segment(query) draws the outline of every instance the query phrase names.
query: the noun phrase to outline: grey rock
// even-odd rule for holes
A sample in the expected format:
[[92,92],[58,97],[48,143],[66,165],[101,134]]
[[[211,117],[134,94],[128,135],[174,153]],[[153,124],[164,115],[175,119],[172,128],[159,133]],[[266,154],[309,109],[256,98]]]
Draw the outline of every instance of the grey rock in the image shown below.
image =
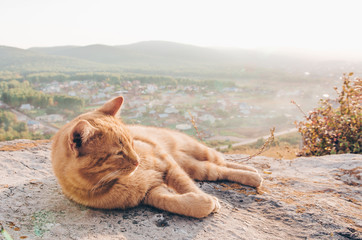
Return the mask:
[[[258,169],[265,179],[263,187],[259,192],[252,188],[238,184],[227,182],[201,182],[197,183],[202,190],[219,198],[222,207],[220,211],[203,219],[195,219],[177,215],[146,206],[141,206],[126,210],[98,210],[85,207],[71,201],[63,195],[51,169],[50,154],[50,143],[33,144],[31,140],[18,140],[7,142],[0,142],[0,147],[21,143],[30,145],[14,151],[0,151],[0,222],[15,240],[25,235],[29,239],[191,239],[199,240],[212,239],[362,239],[362,207],[362,190],[361,185],[362,155],[354,155],[350,154],[281,160],[259,156],[245,162]],[[226,155],[228,159],[238,161],[243,155]]]

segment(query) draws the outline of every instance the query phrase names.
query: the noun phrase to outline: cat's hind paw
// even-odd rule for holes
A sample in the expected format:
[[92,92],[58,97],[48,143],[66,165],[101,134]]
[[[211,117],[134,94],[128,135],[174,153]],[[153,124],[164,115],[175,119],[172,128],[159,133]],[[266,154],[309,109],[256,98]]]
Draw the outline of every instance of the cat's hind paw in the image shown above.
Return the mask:
[[221,206],[218,199],[215,197],[213,197],[215,206],[214,211],[213,209],[212,213],[216,213],[220,211],[221,207]]
[[257,174],[256,177],[255,175],[251,185],[252,186],[256,188],[260,188],[262,185],[264,180],[263,179],[260,175],[261,174]]

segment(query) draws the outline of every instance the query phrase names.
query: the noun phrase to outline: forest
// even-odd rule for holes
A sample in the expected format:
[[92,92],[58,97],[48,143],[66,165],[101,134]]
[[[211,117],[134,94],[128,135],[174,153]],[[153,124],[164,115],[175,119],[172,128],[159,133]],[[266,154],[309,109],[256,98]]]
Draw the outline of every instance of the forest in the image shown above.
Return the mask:
[[17,121],[16,115],[9,111],[0,109],[0,141],[6,141],[16,139],[39,139],[50,138],[50,135],[42,135],[29,131],[29,130],[26,123]]
[[8,82],[1,82],[0,85],[1,100],[5,103],[13,107],[19,107],[23,104],[30,104],[35,107],[44,108],[52,107],[56,107],[60,109],[79,110],[84,106],[84,100],[77,97],[68,96],[64,95],[53,95],[47,94],[43,92],[35,90],[31,87],[28,81],[20,82],[16,80],[12,80]]

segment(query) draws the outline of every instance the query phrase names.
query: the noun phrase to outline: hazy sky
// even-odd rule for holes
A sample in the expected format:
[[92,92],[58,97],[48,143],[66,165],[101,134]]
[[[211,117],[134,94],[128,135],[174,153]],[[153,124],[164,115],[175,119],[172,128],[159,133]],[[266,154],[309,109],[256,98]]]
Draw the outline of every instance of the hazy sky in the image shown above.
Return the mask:
[[204,46],[234,47],[247,48],[272,47],[292,47],[313,49],[346,51],[362,53],[362,21],[361,14],[362,0],[284,0],[221,0],[217,1],[209,0],[93,0],[0,0],[0,45],[4,45],[25,48],[36,46],[75,45],[86,45],[98,43],[112,45],[117,45],[149,40],[165,40]]

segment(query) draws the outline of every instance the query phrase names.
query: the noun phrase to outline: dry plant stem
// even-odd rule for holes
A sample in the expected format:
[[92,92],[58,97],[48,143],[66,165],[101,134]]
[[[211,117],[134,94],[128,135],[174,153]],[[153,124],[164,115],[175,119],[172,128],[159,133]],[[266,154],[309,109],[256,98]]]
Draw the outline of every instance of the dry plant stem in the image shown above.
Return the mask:
[[191,119],[190,120],[197,134],[198,139],[201,141],[203,141],[203,139],[200,132],[199,132],[198,128],[196,124],[196,122],[193,116],[190,112],[188,112],[190,116]]
[[233,160],[238,160],[244,162],[249,160],[256,156],[260,155],[262,153],[266,150],[267,150],[266,148],[271,145],[274,141],[274,134],[275,128],[274,126],[271,130],[270,128],[270,135],[266,142],[263,145],[258,151],[258,152],[254,154],[244,158],[237,158]]
[[296,106],[303,115],[307,118],[307,114],[303,111],[299,104],[298,104],[293,100],[291,100],[291,103],[295,105],[296,105]]

